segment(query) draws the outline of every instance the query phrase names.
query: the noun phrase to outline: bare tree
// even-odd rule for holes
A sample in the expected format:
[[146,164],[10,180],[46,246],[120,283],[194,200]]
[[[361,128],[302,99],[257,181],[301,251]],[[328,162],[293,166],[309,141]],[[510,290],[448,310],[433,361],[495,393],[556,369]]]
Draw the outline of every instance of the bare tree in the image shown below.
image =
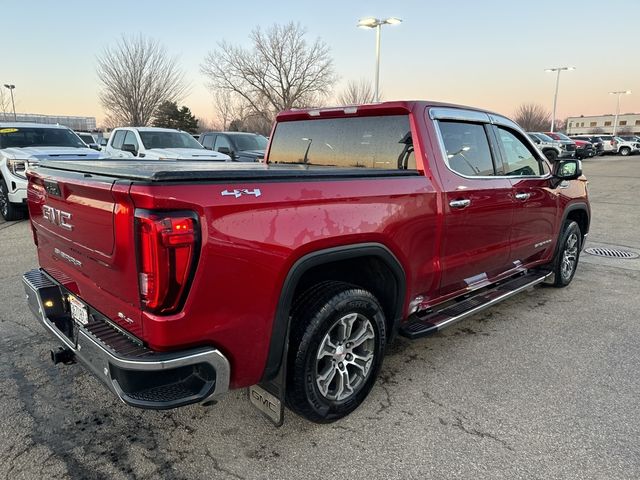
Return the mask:
[[264,32],[259,26],[253,30],[250,36],[253,45],[250,50],[224,41],[218,44],[218,48],[208,53],[201,67],[202,73],[208,78],[210,87],[215,91],[229,92],[252,110],[253,114],[263,116],[267,121],[272,121],[274,114],[282,110],[316,104],[329,93],[336,79],[328,47],[320,38],[309,44],[305,39],[306,30],[298,24],[290,23],[283,25],[274,24]]
[[514,114],[514,119],[525,131],[546,131],[550,126],[551,118],[551,114],[541,106],[539,104],[529,103],[524,103],[518,107]]
[[123,36],[116,45],[105,49],[97,59],[97,74],[102,86],[100,97],[111,123],[121,126],[125,125],[144,126],[150,123],[158,107],[166,101],[178,101],[187,89],[183,72],[179,69],[176,57],[169,57],[164,47],[158,41],[140,36],[134,37]]
[[374,91],[370,82],[364,79],[360,79],[359,81],[349,81],[344,90],[338,95],[337,100],[340,105],[355,105],[359,104],[372,103],[375,99]]

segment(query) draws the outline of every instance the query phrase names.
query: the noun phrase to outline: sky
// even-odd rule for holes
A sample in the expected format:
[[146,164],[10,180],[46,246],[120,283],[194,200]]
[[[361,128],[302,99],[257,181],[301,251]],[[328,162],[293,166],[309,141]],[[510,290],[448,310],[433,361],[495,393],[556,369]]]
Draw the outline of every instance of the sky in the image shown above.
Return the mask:
[[223,40],[249,48],[249,34],[256,26],[267,27],[275,23],[298,22],[307,28],[310,42],[320,37],[330,48],[339,80],[334,89],[337,95],[349,80],[373,79],[375,62],[375,31],[356,28],[357,19],[365,17],[401,17],[403,24],[382,27],[380,86],[383,100],[420,99],[451,102],[490,109],[511,117],[520,103],[539,103],[551,112],[555,85],[555,74],[543,72],[546,68],[569,65],[577,70],[561,74],[557,117],[613,113],[616,99],[607,93],[614,90],[633,90],[633,94],[621,98],[621,112],[640,112],[640,59],[636,53],[640,42],[638,0],[547,0],[529,1],[475,0],[317,1],[255,1],[229,2],[197,1],[169,2],[144,0],[103,2],[30,0],[18,1],[0,0],[3,46],[0,52],[0,84],[15,84],[16,111],[26,113],[96,116],[99,125],[105,115],[98,98],[100,85],[95,70],[97,56],[108,46],[116,43],[122,35],[142,34],[159,40],[178,61],[190,85],[189,94],[181,100],[197,117],[211,120],[215,118],[214,102],[199,67],[205,56]]

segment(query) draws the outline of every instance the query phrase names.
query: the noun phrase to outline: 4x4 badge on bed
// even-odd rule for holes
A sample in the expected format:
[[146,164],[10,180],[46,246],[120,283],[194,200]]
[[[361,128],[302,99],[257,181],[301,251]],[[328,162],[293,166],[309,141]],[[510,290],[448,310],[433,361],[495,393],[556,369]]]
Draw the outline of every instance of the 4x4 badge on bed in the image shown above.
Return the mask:
[[261,196],[261,189],[255,189],[251,190],[247,189],[235,189],[230,191],[225,189],[225,190],[221,192],[221,196],[235,196],[236,199],[243,195],[254,195],[256,198]]

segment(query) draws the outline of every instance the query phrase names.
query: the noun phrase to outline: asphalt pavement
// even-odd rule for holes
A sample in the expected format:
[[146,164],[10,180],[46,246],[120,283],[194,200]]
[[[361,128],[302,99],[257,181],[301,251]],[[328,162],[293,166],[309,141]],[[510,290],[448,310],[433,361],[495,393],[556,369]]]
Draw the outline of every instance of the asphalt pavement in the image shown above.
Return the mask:
[[[479,479],[635,479],[640,477],[640,259],[623,260],[594,257],[583,253],[576,277],[567,289],[536,287],[435,336],[412,342],[400,338],[390,347],[379,380],[364,405],[346,419],[329,425],[314,425],[287,411],[284,427],[275,428],[249,405],[245,391],[233,391],[212,407],[191,406],[171,411],[144,411],[124,406],[79,366],[52,366],[48,349],[57,346],[27,310],[20,275],[37,264],[28,221],[0,224],[0,478],[156,479],[245,478],[441,479],[450,478]],[[623,247],[640,253],[640,156],[628,157],[600,157],[584,161],[594,214],[588,246]]]

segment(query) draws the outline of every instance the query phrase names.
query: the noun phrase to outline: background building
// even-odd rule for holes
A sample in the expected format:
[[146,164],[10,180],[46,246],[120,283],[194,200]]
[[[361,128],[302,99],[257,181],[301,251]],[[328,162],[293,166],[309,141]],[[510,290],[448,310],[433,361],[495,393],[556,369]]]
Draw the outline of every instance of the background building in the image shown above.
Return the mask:
[[[46,124],[58,124],[69,127],[74,130],[85,131],[92,131],[96,130],[96,117],[72,116],[61,116],[21,113],[16,113],[16,120],[19,122],[30,122]],[[0,121],[14,122],[13,113],[5,112],[4,114],[0,113]]]
[[[573,135],[598,133],[607,134],[613,134],[615,115],[609,114],[610,115],[570,117],[567,120],[567,135]],[[617,134],[633,134],[640,135],[640,114],[634,113],[629,113],[625,114],[619,114],[618,119]]]

